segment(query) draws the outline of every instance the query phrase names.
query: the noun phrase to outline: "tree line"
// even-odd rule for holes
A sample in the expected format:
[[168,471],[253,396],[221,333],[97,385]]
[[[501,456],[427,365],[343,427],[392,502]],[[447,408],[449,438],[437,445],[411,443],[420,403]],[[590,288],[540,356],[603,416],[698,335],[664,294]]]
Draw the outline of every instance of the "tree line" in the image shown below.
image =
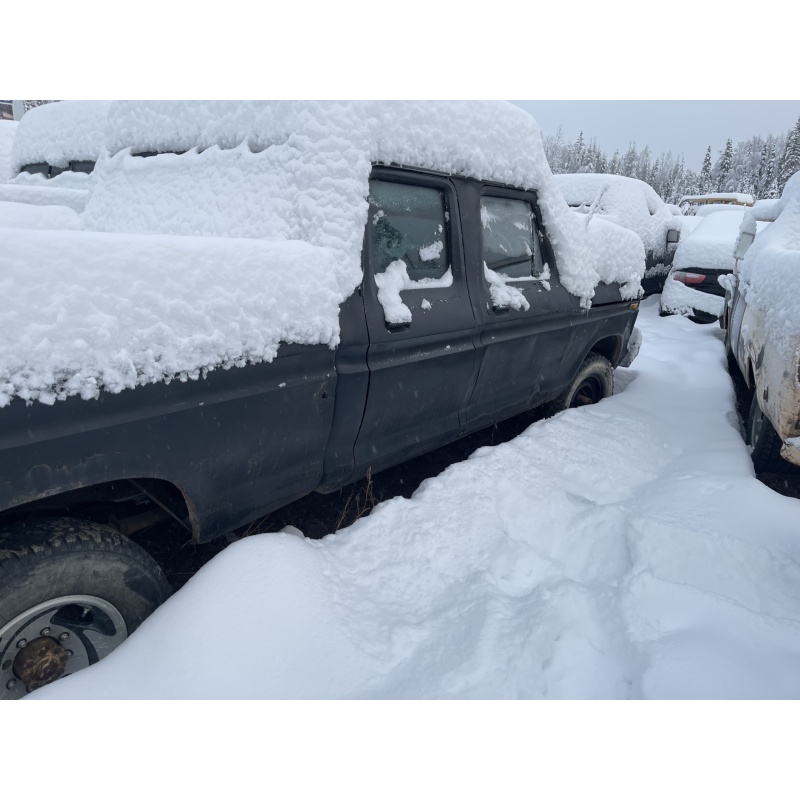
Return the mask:
[[633,141],[622,155],[617,149],[610,158],[598,146],[595,138],[587,142],[582,131],[575,142],[566,141],[560,125],[555,135],[543,136],[545,153],[554,174],[586,172],[616,174],[640,179],[651,185],[667,203],[676,203],[685,195],[719,192],[749,193],[756,199],[779,197],[789,177],[800,170],[800,117],[797,122],[786,134],[769,135],[765,138],[758,135],[734,144],[730,137],[714,161],[711,146],[707,149],[700,172],[686,168],[683,155],[674,155],[672,151],[663,152],[654,158],[648,146],[640,150]]

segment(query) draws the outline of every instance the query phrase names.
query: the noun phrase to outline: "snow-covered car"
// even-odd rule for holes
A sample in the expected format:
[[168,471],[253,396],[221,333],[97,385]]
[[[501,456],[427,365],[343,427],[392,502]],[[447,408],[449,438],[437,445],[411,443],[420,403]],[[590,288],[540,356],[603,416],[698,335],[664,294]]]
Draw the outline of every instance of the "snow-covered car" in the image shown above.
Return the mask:
[[695,230],[683,238],[675,254],[672,268],[665,282],[660,301],[661,315],[680,314],[702,324],[717,321],[723,312],[725,289],[720,283],[720,277],[731,273],[734,268],[734,247],[745,211],[744,206],[732,207],[729,211],[705,216]]
[[800,172],[787,182],[780,200],[759,201],[744,217],[736,247],[736,269],[727,280],[726,305],[720,321],[726,332],[726,347],[731,368],[739,370],[753,394],[744,433],[757,471],[781,471],[787,464],[800,465]]
[[[91,176],[102,145],[109,103],[101,101],[63,101],[34,107],[27,112],[18,123],[10,158],[10,174],[7,183],[0,183],[0,202],[47,206],[65,206],[80,213],[87,202]],[[13,228],[16,223],[12,216],[14,209],[7,205],[0,209],[0,225]],[[38,216],[46,228],[48,218],[51,225],[57,224],[58,215],[44,213]],[[20,218],[24,218],[25,211],[19,211]],[[75,223],[71,216],[70,228]]]
[[196,543],[224,535],[314,490],[326,492],[543,403],[555,412],[596,402],[612,392],[614,366],[630,362],[644,262],[643,244],[635,234],[602,219],[578,219],[563,201],[547,165],[537,124],[525,111],[505,103],[228,103],[114,103],[80,230],[6,230],[0,255],[5,323],[0,338],[0,696],[16,697],[99,659],[126,638],[170,593],[162,571],[127,535],[166,519],[176,519]]
[[680,236],[683,218],[661,199],[651,186],[641,180],[617,175],[587,173],[555,175],[555,181],[570,207],[579,214],[597,216],[633,231],[642,239],[645,249],[646,265],[642,285],[646,296],[661,291],[665,278],[669,271]]

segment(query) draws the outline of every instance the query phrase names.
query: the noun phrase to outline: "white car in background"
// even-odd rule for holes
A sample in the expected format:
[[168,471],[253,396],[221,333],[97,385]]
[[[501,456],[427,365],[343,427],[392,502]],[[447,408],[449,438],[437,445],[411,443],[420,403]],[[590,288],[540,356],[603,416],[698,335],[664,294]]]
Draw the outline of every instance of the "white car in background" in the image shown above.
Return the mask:
[[726,346],[730,368],[739,370],[753,395],[744,433],[757,471],[782,471],[789,463],[800,466],[800,173],[796,173],[787,183],[780,200],[761,200],[744,215],[735,250],[736,264],[734,272],[725,282],[727,287],[725,308],[719,324],[726,330]]
[[734,270],[734,248],[746,209],[744,206],[730,206],[729,210],[704,217],[698,226],[682,240],[676,251],[672,268],[665,282],[660,301],[661,316],[676,314],[686,316],[696,322],[707,323],[717,321],[723,313],[725,290],[719,279]]
[[669,271],[681,233],[684,217],[672,206],[666,204],[650,185],[640,180],[619,175],[588,173],[554,175],[555,181],[570,207],[577,213],[600,217],[635,232],[641,238],[645,248],[645,271],[642,283],[645,296],[661,291],[665,278]]

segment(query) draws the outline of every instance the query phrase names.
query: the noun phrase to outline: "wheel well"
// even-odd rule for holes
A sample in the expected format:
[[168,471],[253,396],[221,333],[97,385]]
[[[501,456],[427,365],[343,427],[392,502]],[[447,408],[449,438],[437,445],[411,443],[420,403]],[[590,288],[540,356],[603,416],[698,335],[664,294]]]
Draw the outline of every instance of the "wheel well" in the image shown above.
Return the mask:
[[621,356],[622,338],[619,336],[611,336],[597,341],[592,347],[590,351],[603,356],[614,366],[617,364]]
[[111,525],[125,535],[130,535],[170,519],[186,529],[187,538],[193,535],[193,529],[191,509],[184,495],[178,487],[167,481],[148,478],[132,478],[105,482],[59,493],[11,508],[0,513],[0,525],[34,518],[61,517],[67,516]]

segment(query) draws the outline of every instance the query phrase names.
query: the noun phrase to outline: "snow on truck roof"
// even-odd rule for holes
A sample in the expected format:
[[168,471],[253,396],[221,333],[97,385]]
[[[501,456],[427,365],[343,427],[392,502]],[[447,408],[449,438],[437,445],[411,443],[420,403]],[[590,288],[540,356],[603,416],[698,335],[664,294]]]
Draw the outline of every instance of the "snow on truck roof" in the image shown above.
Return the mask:
[[114,391],[160,380],[195,378],[208,369],[272,360],[281,342],[338,344],[338,307],[362,281],[361,254],[371,163],[391,163],[502,183],[536,191],[563,285],[588,308],[598,282],[621,283],[623,298],[638,298],[645,254],[639,237],[601,219],[581,219],[564,204],[545,158],[539,126],[528,113],[510,104],[494,102],[123,102],[110,104],[104,146],[92,177],[92,188],[82,218],[84,231],[26,231],[6,229],[0,267],[8,287],[4,311],[10,323],[0,330],[0,407],[16,396],[48,402],[74,394],[95,398],[102,387]]

